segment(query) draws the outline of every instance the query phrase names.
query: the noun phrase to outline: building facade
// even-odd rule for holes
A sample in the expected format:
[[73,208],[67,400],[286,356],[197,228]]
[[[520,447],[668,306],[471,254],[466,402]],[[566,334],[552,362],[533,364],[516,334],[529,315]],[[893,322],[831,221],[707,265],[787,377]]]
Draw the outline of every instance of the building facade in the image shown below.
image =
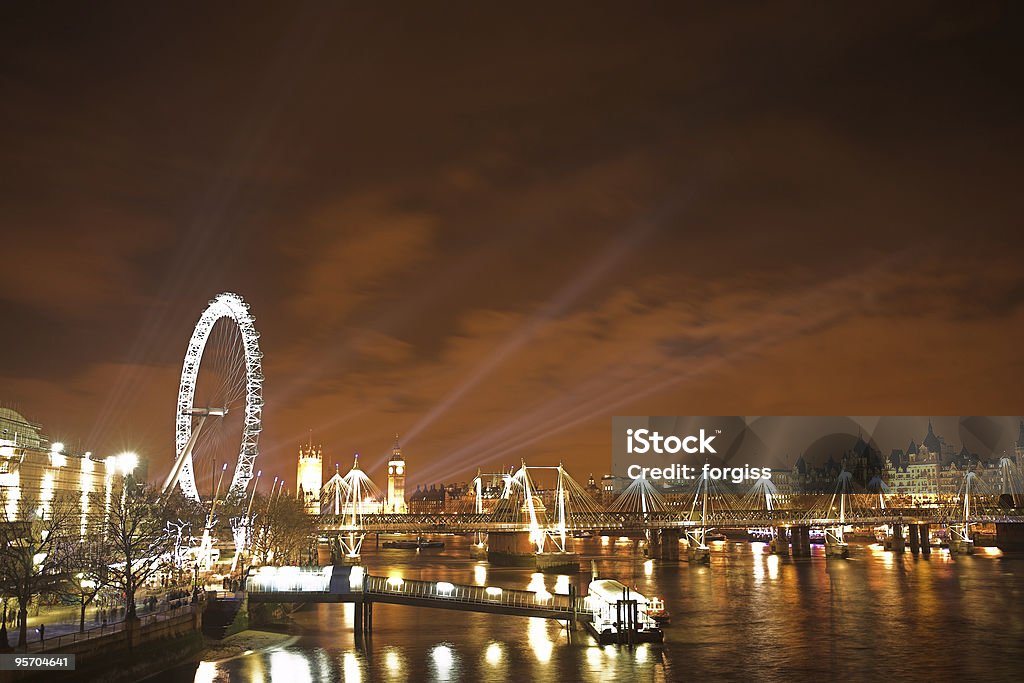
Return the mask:
[[138,456],[134,454],[114,455],[100,459],[94,458],[91,453],[72,453],[61,443],[48,441],[42,434],[40,425],[30,422],[11,408],[0,408],[0,521],[17,521],[30,514],[47,515],[55,498],[67,498],[74,502],[81,520],[81,534],[85,535],[90,517],[110,505],[113,496],[121,490],[126,476],[136,474],[140,464]]
[[321,491],[323,487],[323,462],[321,445],[314,446],[310,443],[304,446],[300,446],[299,451],[297,471],[297,491],[303,503],[306,514],[320,515],[321,507]]

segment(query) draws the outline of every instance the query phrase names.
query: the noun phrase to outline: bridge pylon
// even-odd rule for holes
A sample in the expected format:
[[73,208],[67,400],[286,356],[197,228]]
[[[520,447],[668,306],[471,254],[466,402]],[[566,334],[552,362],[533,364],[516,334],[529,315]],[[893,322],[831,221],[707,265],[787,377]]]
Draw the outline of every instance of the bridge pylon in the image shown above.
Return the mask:
[[352,469],[342,478],[343,486],[337,487],[344,492],[344,501],[341,508],[341,516],[345,527],[337,537],[337,541],[332,551],[335,563],[355,565],[361,563],[361,547],[366,535],[363,520],[363,515],[380,514],[383,510],[384,495],[359,466],[359,454],[355,453]]
[[961,485],[958,497],[962,502],[957,511],[958,520],[947,527],[948,537],[949,553],[962,555],[973,554],[975,545],[971,530],[972,524],[972,497],[977,495],[978,481],[976,473],[968,470]]

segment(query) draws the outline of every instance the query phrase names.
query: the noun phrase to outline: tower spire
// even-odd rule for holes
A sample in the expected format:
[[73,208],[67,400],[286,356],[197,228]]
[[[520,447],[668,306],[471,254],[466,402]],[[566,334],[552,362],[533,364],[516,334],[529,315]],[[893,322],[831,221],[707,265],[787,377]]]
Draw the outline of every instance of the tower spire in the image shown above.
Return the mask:
[[398,431],[396,432],[391,455],[388,462],[387,473],[388,477],[386,509],[389,513],[405,514],[408,510],[405,498],[405,463],[400,444]]

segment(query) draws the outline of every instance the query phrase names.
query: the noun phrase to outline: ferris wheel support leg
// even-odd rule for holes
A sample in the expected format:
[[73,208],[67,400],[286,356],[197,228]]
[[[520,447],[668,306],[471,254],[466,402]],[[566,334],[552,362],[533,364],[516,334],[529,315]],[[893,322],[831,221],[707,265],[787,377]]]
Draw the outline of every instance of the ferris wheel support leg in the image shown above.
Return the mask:
[[201,415],[196,426],[191,435],[185,447],[178,456],[164,484],[162,491],[162,495],[167,495],[177,485],[185,462],[190,457],[207,416]]

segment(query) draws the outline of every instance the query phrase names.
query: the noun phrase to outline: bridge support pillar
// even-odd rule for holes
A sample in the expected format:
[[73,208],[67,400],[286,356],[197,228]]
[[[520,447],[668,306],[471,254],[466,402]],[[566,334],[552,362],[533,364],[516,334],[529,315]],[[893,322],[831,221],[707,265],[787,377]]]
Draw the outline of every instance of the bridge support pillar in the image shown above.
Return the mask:
[[529,532],[490,532],[488,536],[487,557],[488,562],[500,566],[511,566],[530,567],[535,566],[536,546],[530,541]]
[[900,553],[905,552],[905,540],[903,534],[903,529],[902,525],[898,523],[893,523],[892,528],[891,546],[890,549],[895,552]]
[[372,631],[373,613],[372,601],[361,596],[354,601],[354,618],[353,622],[354,634],[356,638],[360,638],[365,634],[369,635]]
[[919,529],[917,524],[911,524],[908,526],[910,550],[914,554],[918,554],[920,551]]
[[1024,524],[1012,523],[996,523],[996,542],[998,547],[1005,551],[1015,551],[1020,550],[1024,551]]
[[919,524],[919,538],[921,546],[921,553],[925,556],[929,556],[931,551],[930,538],[930,524]]
[[649,530],[649,535],[647,553],[648,558],[653,559],[663,559],[663,548],[662,544],[661,531],[656,529]]
[[680,532],[676,529],[665,529],[661,531],[661,537],[662,559],[668,561],[679,561],[679,546]]
[[806,525],[791,526],[792,542],[792,553],[793,557],[811,557],[810,532],[810,527]]
[[775,530],[775,536],[771,543],[771,551],[776,554],[785,556],[790,554],[790,546],[787,527],[777,527]]

